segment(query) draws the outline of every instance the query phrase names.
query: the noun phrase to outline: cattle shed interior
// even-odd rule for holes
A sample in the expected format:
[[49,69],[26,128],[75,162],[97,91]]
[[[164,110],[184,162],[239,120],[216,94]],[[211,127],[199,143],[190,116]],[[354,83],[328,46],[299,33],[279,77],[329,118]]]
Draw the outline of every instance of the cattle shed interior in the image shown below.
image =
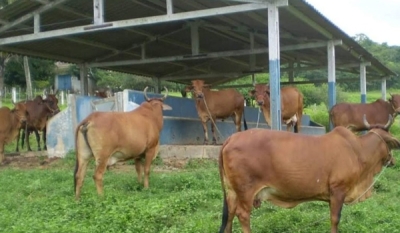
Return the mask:
[[[268,23],[268,7],[274,0],[75,0],[18,0],[0,10],[0,51],[79,64],[85,67],[94,67],[186,84],[195,79],[205,79],[207,83],[218,85],[250,74],[269,72]],[[360,74],[360,64],[366,64],[366,80],[381,79],[396,75],[357,43],[304,0],[278,0],[279,4],[279,26],[280,64],[281,72],[292,72],[317,69],[326,69],[328,62],[327,44],[331,41],[335,46],[335,69]],[[320,79],[328,82],[327,76]]]

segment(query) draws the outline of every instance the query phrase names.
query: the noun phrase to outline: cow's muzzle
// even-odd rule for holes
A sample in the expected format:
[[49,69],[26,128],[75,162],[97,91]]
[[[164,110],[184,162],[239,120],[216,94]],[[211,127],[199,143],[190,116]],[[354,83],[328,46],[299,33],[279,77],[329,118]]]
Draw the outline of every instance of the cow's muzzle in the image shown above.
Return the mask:
[[195,96],[200,99],[204,98],[204,94],[202,93],[200,93]]
[[261,106],[264,104],[264,101],[257,101],[257,103],[260,107]]

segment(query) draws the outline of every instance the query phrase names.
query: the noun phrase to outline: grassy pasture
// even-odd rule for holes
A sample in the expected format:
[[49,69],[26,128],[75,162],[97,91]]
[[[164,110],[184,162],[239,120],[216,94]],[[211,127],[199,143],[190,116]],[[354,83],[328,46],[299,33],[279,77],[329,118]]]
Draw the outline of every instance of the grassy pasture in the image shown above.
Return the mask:
[[[74,153],[70,153],[66,159],[61,159],[46,164],[47,159],[42,157],[32,161],[30,166],[11,165],[0,167],[0,232],[129,232],[202,233],[217,232],[221,223],[222,194],[216,161],[204,160],[192,160],[180,169],[173,169],[159,159],[153,162],[150,184],[150,189],[146,190],[137,181],[134,166],[130,163],[116,166],[106,173],[104,179],[105,198],[98,198],[92,177],[94,164],[90,164],[82,192],[82,199],[78,202],[74,201],[73,186]],[[373,196],[362,203],[343,207],[340,232],[400,232],[400,220],[398,216],[400,209],[400,169],[398,165],[386,169],[375,184]],[[253,210],[251,221],[253,232],[267,233],[300,232],[330,232],[329,208],[326,202],[311,202],[301,204],[293,209],[285,209],[276,207],[269,203],[263,203],[260,209]],[[310,113],[312,119],[322,115],[327,109],[317,105]],[[400,138],[400,126],[397,121],[390,130],[396,137]],[[234,232],[241,232],[236,217],[234,223]],[[6,151],[12,152],[15,148],[15,143],[6,146]],[[31,136],[31,149],[36,149],[35,138]],[[359,93],[350,94],[356,103],[359,99]],[[394,150],[394,155],[399,162],[400,152]]]
[[[72,172],[74,164],[73,153],[66,159],[56,161],[47,166],[42,166],[32,169],[1,168],[0,173],[1,194],[2,200],[0,207],[0,232],[189,232],[216,232],[220,224],[222,204],[222,195],[216,161],[193,160],[180,170],[172,171],[158,160],[152,168],[149,190],[144,190],[137,181],[133,165],[129,165],[129,170],[114,168],[105,174],[105,198],[97,197],[93,180],[93,163],[89,169],[83,188],[82,199],[78,202],[74,201]],[[399,232],[400,221],[397,217],[400,210],[399,199],[400,192],[399,175],[400,170],[398,166],[393,168],[387,168],[376,184],[373,197],[361,203],[344,207],[340,226],[341,232]],[[311,202],[302,204],[292,209],[284,209],[265,203],[252,213],[252,225],[254,232],[329,232],[330,225],[328,205],[323,202]],[[238,221],[235,219],[234,232],[240,232]]]

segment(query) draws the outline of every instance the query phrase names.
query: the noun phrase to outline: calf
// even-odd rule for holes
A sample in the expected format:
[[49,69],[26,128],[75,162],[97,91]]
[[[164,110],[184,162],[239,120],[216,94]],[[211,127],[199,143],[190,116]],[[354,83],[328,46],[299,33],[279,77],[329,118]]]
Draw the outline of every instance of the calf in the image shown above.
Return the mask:
[[[282,119],[287,126],[287,131],[291,131],[291,127],[294,126],[294,132],[296,133],[300,132],[303,109],[303,95],[296,87],[288,86],[281,88],[281,115]],[[253,87],[256,88],[249,93],[251,97],[254,97],[257,103],[260,107],[264,115],[266,121],[271,127],[270,104],[270,87],[266,85],[262,84],[257,84]]]
[[167,87],[164,97],[160,98],[148,98],[146,93],[148,86],[144,90],[145,102],[135,109],[129,112],[93,112],[77,126],[75,142],[76,148],[76,165],[74,175],[75,196],[78,200],[89,160],[94,157],[96,161],[95,175],[93,176],[99,196],[103,194],[103,175],[107,167],[119,161],[134,159],[139,182],[141,182],[143,166],[141,163],[142,158],[145,158],[144,173],[144,187],[149,188],[149,176],[151,163],[158,153],[160,132],[163,126],[163,110],[169,110],[173,108],[163,103],[168,94]]
[[234,117],[233,120],[236,126],[236,130],[237,132],[241,131],[241,120],[243,115],[244,128],[247,130],[247,126],[244,115],[244,97],[236,90],[232,89],[228,89],[216,91],[209,90],[210,86],[206,84],[205,85],[203,80],[192,80],[192,86],[186,87],[191,91],[195,97],[196,108],[199,116],[202,123],[205,137],[204,144],[208,144],[208,135],[207,122],[211,119],[211,129],[213,136],[213,144],[216,144],[215,124],[217,118],[223,120],[229,117]]
[[4,148],[5,144],[9,143],[14,140],[18,136],[21,126],[27,119],[28,114],[26,110],[26,106],[22,103],[16,103],[11,111],[8,107],[0,107],[0,163],[4,163],[3,162],[5,158],[4,153]]
[[365,135],[357,136],[341,125],[325,135],[319,136],[304,135],[265,129],[256,129],[234,134],[226,140],[220,151],[219,160],[219,168],[224,198],[223,216],[220,232],[232,232],[232,222],[235,215],[238,217],[244,233],[250,233],[250,213],[253,207],[259,207],[262,201],[269,201],[278,206],[286,208],[292,208],[303,202],[310,201],[324,201],[329,203],[331,220],[331,233],[337,233],[343,204],[355,203],[369,198],[372,194],[372,188],[374,181],[374,175],[381,171],[383,165],[389,165],[392,161],[391,149],[400,148],[400,141],[392,136],[387,130],[391,123],[391,115],[386,125],[369,125],[364,117],[365,127],[370,130]]

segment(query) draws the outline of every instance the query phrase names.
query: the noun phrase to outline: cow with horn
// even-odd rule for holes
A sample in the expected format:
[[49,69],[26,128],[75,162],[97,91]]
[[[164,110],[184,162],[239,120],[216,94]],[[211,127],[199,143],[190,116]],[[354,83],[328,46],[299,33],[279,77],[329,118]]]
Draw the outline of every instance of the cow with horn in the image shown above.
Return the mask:
[[368,130],[363,121],[363,115],[365,114],[369,122],[374,125],[377,124],[384,124],[386,121],[388,115],[391,115],[394,119],[400,112],[400,95],[396,94],[390,94],[390,98],[386,101],[381,99],[377,99],[377,100],[371,103],[339,103],[333,106],[329,112],[329,116],[333,127],[343,126],[349,129],[354,132],[358,132]]
[[239,132],[241,131],[241,120],[243,115],[244,130],[247,130],[247,126],[246,121],[244,115],[244,96],[234,89],[227,89],[215,91],[210,89],[210,85],[204,83],[204,80],[191,80],[192,85],[186,87],[186,91],[192,91],[193,95],[195,99],[196,108],[203,127],[204,133],[204,144],[208,144],[208,133],[207,122],[211,120],[211,129],[213,136],[212,142],[214,145],[217,144],[215,129],[216,127],[216,120],[221,119],[223,120],[229,117],[232,117],[236,127],[236,131]]
[[148,189],[149,183],[150,165],[158,153],[159,145],[159,138],[163,125],[163,110],[172,110],[170,106],[163,103],[169,93],[165,86],[166,94],[161,98],[148,98],[146,93],[148,86],[144,90],[145,101],[137,108],[129,112],[93,112],[77,126],[76,131],[75,143],[76,147],[76,163],[74,175],[75,197],[79,199],[82,186],[87,167],[90,159],[94,158],[96,162],[95,172],[93,177],[99,195],[103,195],[103,176],[108,166],[112,165],[119,161],[125,161],[131,159],[135,160],[135,166],[138,177],[138,180],[141,184],[142,178],[143,166],[141,162],[143,157],[145,161],[144,166],[144,187]]
[[[291,86],[281,87],[281,116],[283,121],[287,126],[287,131],[291,131],[291,127],[294,126],[294,132],[297,133],[300,131],[303,111],[303,96],[301,92],[295,87]],[[249,92],[250,96],[255,98],[256,101],[260,108],[263,113],[265,120],[270,127],[271,123],[270,108],[271,110],[270,101],[270,89],[269,85],[261,84],[255,84],[254,89]]]
[[259,208],[262,201],[269,201],[273,204],[285,208],[292,208],[303,202],[312,201],[322,201],[329,202],[331,226],[331,233],[337,233],[343,204],[351,204],[363,201],[370,197],[373,193],[374,176],[381,171],[383,166],[388,166],[392,160],[391,150],[400,148],[400,141],[387,132],[393,120],[391,114],[386,125],[376,125],[368,123],[364,115],[364,127],[369,130],[365,135],[357,136],[345,127],[339,126],[325,135],[317,136],[262,129],[254,129],[234,134],[226,140],[220,151],[219,160],[219,169],[224,198],[222,222],[219,233],[232,233],[232,220],[237,216],[244,233],[250,233],[250,214],[253,208]]

